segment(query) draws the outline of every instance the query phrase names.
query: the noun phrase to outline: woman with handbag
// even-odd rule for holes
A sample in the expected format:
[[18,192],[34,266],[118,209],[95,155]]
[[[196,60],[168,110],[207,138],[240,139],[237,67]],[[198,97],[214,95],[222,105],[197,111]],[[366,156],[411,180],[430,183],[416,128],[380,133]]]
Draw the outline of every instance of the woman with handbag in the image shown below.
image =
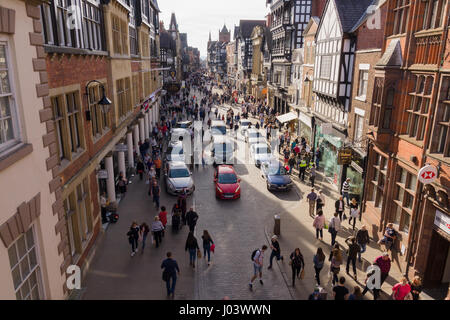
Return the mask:
[[411,289],[411,287],[406,277],[402,277],[400,281],[400,282],[393,286],[392,291],[392,300],[412,300]]
[[303,279],[304,275],[304,261],[303,256],[299,248],[296,248],[290,255],[290,260],[289,264],[291,265],[292,271],[292,286],[295,286],[295,277]]
[[185,248],[185,252],[189,250],[190,262],[190,267],[191,265],[194,269],[195,267],[195,262],[197,255],[197,251],[201,253],[198,244],[197,240],[194,235],[193,232],[189,232],[186,242]]
[[210,259],[211,247],[214,243],[212,239],[207,230],[204,230],[202,237],[203,242],[203,246],[204,256],[206,260],[206,256],[208,256],[208,266],[210,266]]
[[355,226],[356,220],[359,216],[359,213],[358,204],[355,198],[353,198],[350,204],[350,213],[349,224],[350,226],[353,219],[353,230],[355,230]]
[[145,222],[141,224],[139,232],[139,239],[141,242],[142,243],[141,248],[141,254],[143,254],[146,242],[146,240],[147,236],[150,231],[150,229],[148,225]]
[[315,271],[315,275],[316,281],[318,286],[320,286],[320,272],[324,266],[325,256],[323,252],[322,248],[318,247],[317,251],[313,258],[314,267]]
[[332,251],[331,264],[330,268],[332,273],[333,278],[332,281],[333,286],[335,286],[338,281],[338,275],[340,271],[340,267],[343,261],[340,249],[335,247]]
[[316,239],[319,239],[319,233],[320,235],[321,241],[323,241],[323,230],[325,223],[325,217],[322,210],[318,211],[317,210],[317,215],[315,218],[313,222],[313,226],[316,230]]

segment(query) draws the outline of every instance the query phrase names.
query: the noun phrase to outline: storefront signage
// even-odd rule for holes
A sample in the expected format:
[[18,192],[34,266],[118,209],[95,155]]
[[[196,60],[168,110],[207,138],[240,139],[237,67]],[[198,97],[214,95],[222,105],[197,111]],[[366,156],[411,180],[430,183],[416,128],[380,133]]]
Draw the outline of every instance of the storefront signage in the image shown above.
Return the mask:
[[123,144],[118,144],[117,146],[116,144],[114,151],[119,152],[127,152],[128,150],[128,149],[127,145]]
[[99,179],[107,179],[108,177],[108,172],[105,170],[100,170],[97,172],[98,178]]
[[424,184],[428,184],[432,183],[436,180],[437,176],[437,169],[435,166],[431,165],[425,165],[424,167],[419,170],[418,177],[419,181]]
[[341,165],[347,165],[351,164],[352,160],[352,149],[348,148],[344,148],[346,149],[340,149],[338,155],[338,164]]
[[437,227],[446,233],[450,235],[450,217],[443,213],[438,210],[436,210],[436,213],[434,223]]

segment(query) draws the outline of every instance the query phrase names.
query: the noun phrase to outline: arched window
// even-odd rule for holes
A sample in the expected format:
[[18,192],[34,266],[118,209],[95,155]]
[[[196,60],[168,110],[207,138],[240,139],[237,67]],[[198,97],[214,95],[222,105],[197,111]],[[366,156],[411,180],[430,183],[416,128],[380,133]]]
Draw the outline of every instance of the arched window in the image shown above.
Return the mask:
[[382,129],[390,129],[391,120],[392,116],[392,113],[394,106],[395,89],[391,88],[387,90],[386,99],[386,103],[383,115]]

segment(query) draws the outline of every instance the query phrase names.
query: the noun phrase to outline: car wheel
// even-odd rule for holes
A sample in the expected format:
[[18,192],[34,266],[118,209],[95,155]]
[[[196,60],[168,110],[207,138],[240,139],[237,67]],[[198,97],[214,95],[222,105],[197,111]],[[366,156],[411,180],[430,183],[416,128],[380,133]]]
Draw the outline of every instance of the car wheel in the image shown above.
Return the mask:
[[269,184],[266,184],[268,192],[269,190],[270,192],[270,188]]

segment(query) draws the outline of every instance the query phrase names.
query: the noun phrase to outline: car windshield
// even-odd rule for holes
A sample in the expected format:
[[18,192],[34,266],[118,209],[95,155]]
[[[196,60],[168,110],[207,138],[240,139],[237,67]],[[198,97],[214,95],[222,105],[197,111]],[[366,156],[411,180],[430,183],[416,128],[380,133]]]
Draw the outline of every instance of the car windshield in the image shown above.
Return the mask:
[[278,166],[274,165],[276,166],[268,166],[267,170],[269,175],[286,175],[287,173],[286,169],[282,166]]
[[248,127],[249,123],[250,124],[252,123],[249,121],[244,121],[240,123],[242,124],[241,125],[245,127]]
[[166,153],[172,155],[181,155],[183,154],[183,150],[182,148],[178,148],[168,147]]
[[224,184],[233,184],[237,183],[237,178],[235,174],[233,173],[222,173],[224,174],[219,174],[218,181],[219,183]]
[[215,153],[226,153],[233,152],[232,145],[227,143],[222,143],[220,144],[216,144],[214,145],[214,149]]
[[250,132],[249,134],[249,138],[255,138],[262,137],[261,133],[259,132]]
[[169,177],[172,178],[185,178],[190,176],[189,172],[187,169],[183,168],[178,168],[180,169],[171,169],[169,172]]
[[270,148],[269,148],[265,146],[263,147],[257,147],[256,150],[256,154],[269,154],[271,153]]
[[215,126],[210,130],[212,130],[212,134],[219,134],[226,135],[226,126]]
[[177,126],[177,128],[185,128],[183,129],[189,128],[189,124],[191,123],[178,123]]

